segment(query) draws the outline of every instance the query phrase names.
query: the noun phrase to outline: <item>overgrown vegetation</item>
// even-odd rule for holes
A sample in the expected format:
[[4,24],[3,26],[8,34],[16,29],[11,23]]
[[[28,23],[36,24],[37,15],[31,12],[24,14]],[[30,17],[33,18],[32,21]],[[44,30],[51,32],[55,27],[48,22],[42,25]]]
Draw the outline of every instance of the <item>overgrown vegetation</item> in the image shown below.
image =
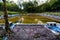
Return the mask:
[[[14,23],[18,21],[19,19],[19,17],[11,17],[13,18],[9,18],[9,21]],[[0,23],[5,23],[4,19],[0,19]]]
[[27,2],[23,2],[22,4],[24,8],[23,10],[26,12],[30,13],[34,13],[47,12],[54,12],[58,11],[59,13],[60,9],[60,1],[58,0],[51,0],[48,2],[49,1],[45,1],[47,2],[41,5],[40,4],[39,6],[37,1],[31,2],[33,1]]
[[[7,4],[7,10],[10,11],[16,11],[16,12],[20,10],[18,5],[17,5],[14,3],[8,3],[7,1],[6,6]],[[4,3],[0,2],[0,11],[3,11],[3,4]]]
[[[51,12],[55,11],[53,12],[60,11],[60,1],[58,0],[51,0],[48,2],[49,1],[45,1],[47,2],[41,5],[40,4],[39,6],[37,1],[23,2],[22,4],[18,4],[18,5],[12,1],[10,2],[7,1],[6,3],[7,7],[8,12],[9,11],[22,12],[35,13],[45,12],[49,12],[53,11]],[[3,4],[4,3],[0,2],[0,11],[3,11]],[[19,7],[20,5],[20,9]],[[23,10],[22,8],[23,6]],[[21,9],[22,9],[22,10],[21,11]]]
[[[49,18],[44,17],[39,15],[25,15],[24,17],[23,15],[24,20],[23,23],[34,23],[35,24],[39,21],[42,21],[43,23],[50,22],[55,22],[59,23],[59,21],[53,20]],[[36,20],[34,19],[38,19],[38,21],[34,21]]]

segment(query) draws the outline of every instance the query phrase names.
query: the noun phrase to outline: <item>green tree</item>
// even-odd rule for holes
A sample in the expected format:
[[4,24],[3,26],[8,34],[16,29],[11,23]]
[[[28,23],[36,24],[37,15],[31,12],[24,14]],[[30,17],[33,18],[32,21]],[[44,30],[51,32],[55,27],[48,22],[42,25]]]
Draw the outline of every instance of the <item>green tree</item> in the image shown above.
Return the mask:
[[0,3],[0,11],[2,11],[3,7],[3,3],[1,1]]
[[34,2],[28,1],[30,2],[25,2],[22,4],[24,8],[24,11],[29,12],[33,12],[31,13],[36,12],[36,8],[38,5],[36,4],[38,4],[35,0]]
[[38,2],[35,0],[34,1],[34,6],[37,7],[38,6]]
[[19,9],[18,5],[17,5],[14,3],[15,4],[9,3],[7,5],[7,10],[10,11],[18,11]]
[[58,0],[52,5],[51,9],[56,11],[57,9],[57,11],[60,10],[60,0]]
[[[7,2],[6,1],[6,6],[8,11],[18,11],[19,10],[19,6],[17,4],[13,3],[14,4]],[[3,11],[3,4],[4,3],[0,2],[0,11]]]

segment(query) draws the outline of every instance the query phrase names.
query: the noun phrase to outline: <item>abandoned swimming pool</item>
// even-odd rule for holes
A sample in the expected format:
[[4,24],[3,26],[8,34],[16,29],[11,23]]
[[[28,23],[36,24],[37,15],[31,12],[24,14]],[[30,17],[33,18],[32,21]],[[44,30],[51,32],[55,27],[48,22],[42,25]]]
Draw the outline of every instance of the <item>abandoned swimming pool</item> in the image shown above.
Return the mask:
[[[49,29],[54,31],[53,34],[55,32],[60,33],[60,28],[59,27],[55,25],[56,26],[46,26],[48,29],[49,27]],[[32,26],[42,26],[39,24],[19,24],[18,26],[24,27],[25,26],[31,26],[29,28]],[[11,30],[15,27],[16,27],[16,24],[12,23],[14,24],[11,24],[11,28],[10,26]],[[7,40],[7,37],[4,37],[4,40]],[[45,26],[44,24],[43,26]],[[51,23],[50,22],[50,24],[51,24]]]
[[58,24],[55,22],[49,22],[45,25],[46,29],[47,27],[49,31],[50,29],[55,35],[59,35],[60,33],[60,24]]

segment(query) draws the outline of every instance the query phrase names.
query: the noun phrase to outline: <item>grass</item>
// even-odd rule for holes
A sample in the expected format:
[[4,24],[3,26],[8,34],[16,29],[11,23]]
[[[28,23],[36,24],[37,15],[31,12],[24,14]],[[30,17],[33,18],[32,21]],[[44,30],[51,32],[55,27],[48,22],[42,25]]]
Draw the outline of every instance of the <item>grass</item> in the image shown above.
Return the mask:
[[47,14],[56,15],[56,16],[60,16],[60,12],[44,12]]
[[3,40],[3,38],[0,38],[0,40]]
[[3,13],[4,12],[0,11],[0,15],[3,15]]
[[4,37],[0,36],[0,40],[3,40],[3,38]]
[[7,11],[9,15],[10,14],[19,14],[19,12]]
[[[7,11],[8,14],[19,14],[19,12]],[[3,15],[3,11],[0,11],[0,15]]]

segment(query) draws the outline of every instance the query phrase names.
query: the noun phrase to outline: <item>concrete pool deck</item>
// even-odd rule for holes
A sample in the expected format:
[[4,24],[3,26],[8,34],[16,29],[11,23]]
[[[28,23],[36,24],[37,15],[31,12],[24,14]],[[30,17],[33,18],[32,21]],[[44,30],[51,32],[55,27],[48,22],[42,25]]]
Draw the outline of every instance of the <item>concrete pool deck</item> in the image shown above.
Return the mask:
[[[29,25],[25,24],[26,25],[22,24],[20,25],[19,23],[17,26],[16,24],[13,30],[14,34],[14,35],[9,36],[8,39],[11,40],[50,40],[54,39],[52,40],[56,39],[56,37],[50,30],[46,29],[43,25],[37,24],[38,25],[34,24],[27,24]],[[38,35],[36,35],[37,37],[36,38],[34,37],[37,32],[40,36],[38,38]]]

